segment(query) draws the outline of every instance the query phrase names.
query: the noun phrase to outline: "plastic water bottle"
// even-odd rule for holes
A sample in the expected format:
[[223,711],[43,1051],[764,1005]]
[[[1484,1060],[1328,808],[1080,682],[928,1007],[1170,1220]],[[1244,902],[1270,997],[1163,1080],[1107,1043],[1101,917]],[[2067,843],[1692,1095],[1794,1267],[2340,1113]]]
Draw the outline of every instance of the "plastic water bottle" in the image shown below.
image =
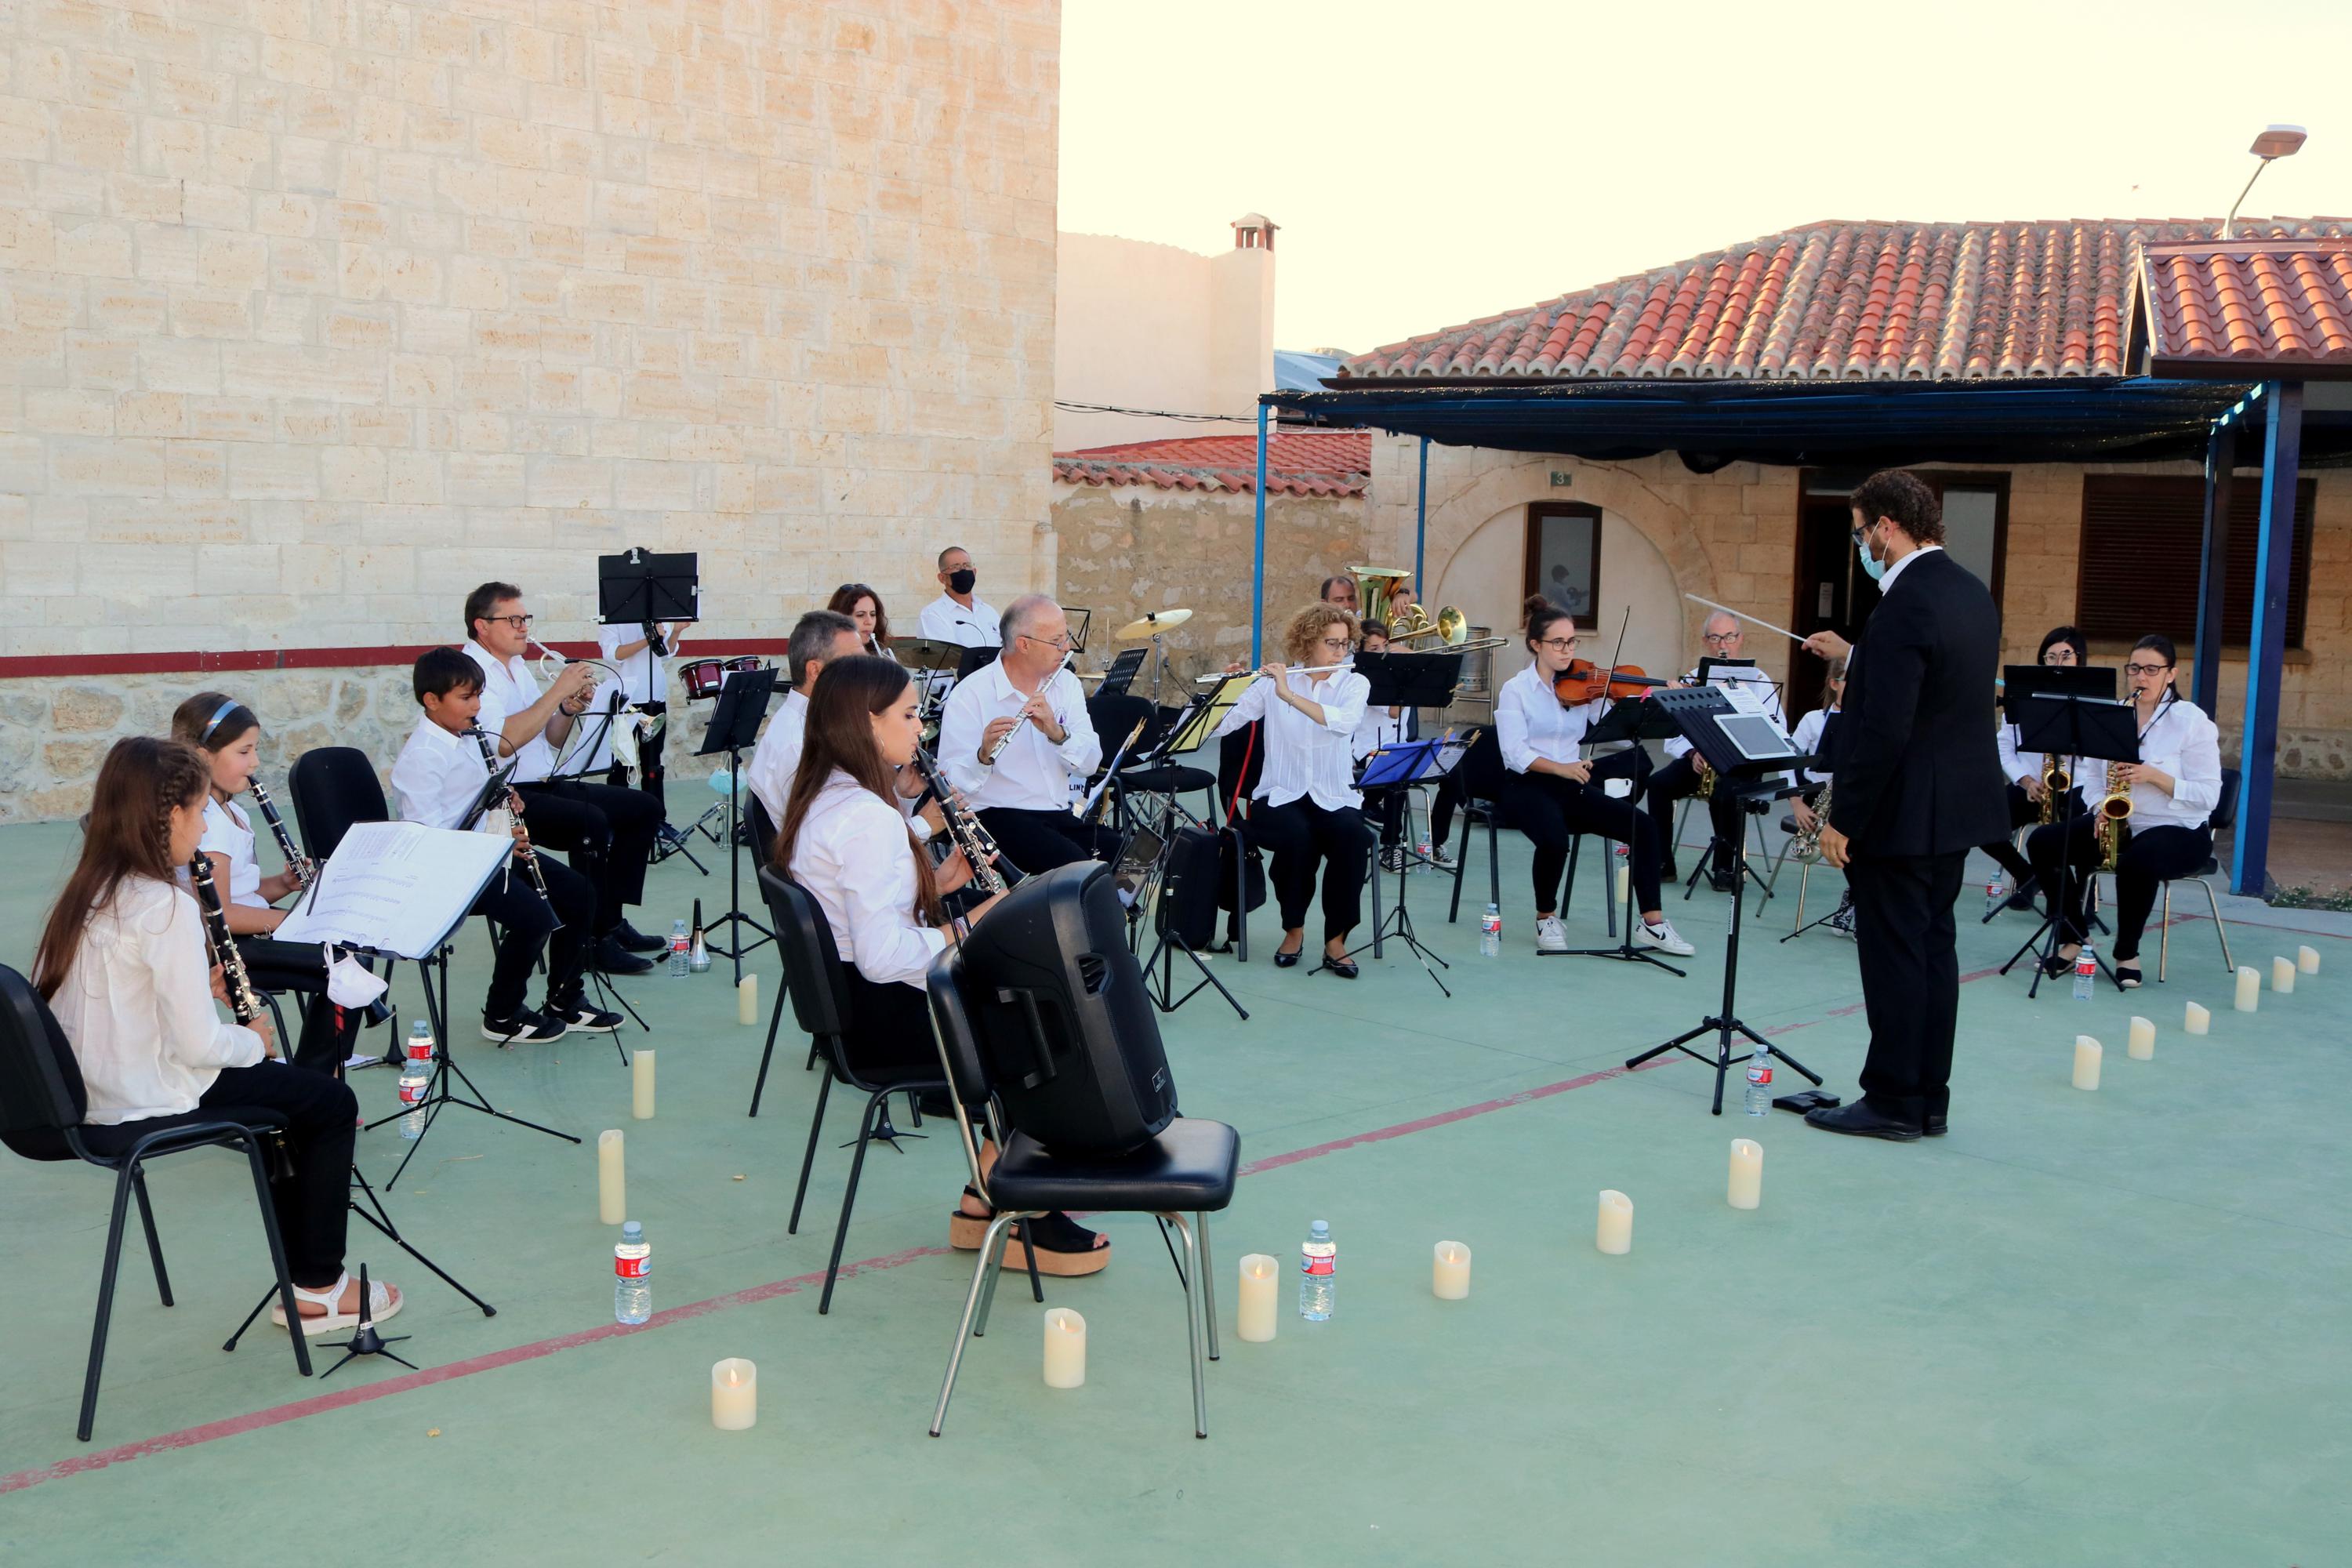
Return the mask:
[[2088,1002],[2093,998],[2097,970],[2095,944],[2087,940],[2083,943],[2074,963],[2073,984],[2073,995],[2076,1001]]
[[1336,1310],[1336,1244],[1331,1240],[1328,1222],[1318,1219],[1311,1224],[1309,1235],[1302,1245],[1299,1308],[1301,1318],[1315,1321],[1329,1321]]
[[687,922],[683,918],[674,921],[667,949],[667,975],[672,978],[686,978],[691,972],[691,940]]
[[1745,1098],[1745,1111],[1751,1117],[1762,1118],[1769,1114],[1772,1102],[1771,1084],[1773,1074],[1769,1047],[1759,1043],[1755,1048],[1747,1068],[1747,1087]]
[[1986,888],[1986,899],[1989,905],[2005,900],[2009,893],[2001,872],[1997,868],[1990,876]]
[[624,1223],[621,1241],[614,1247],[615,1321],[628,1325],[647,1322],[652,1313],[650,1285],[650,1245],[645,1241],[641,1223],[632,1220]]
[[421,1019],[415,1021],[406,1042],[398,1085],[400,1103],[408,1110],[398,1124],[403,1141],[414,1142],[423,1137],[429,1113],[422,1106],[430,1082],[434,1043],[428,1024]]
[[1483,956],[1492,957],[1500,954],[1501,920],[1498,905],[1489,901],[1481,919],[1480,952]]

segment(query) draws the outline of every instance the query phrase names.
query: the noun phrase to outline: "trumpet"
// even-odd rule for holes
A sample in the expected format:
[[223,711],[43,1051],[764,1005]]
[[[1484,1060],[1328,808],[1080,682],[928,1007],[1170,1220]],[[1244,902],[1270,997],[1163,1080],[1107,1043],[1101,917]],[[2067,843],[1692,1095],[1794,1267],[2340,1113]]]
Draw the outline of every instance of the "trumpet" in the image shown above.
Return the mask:
[[200,850],[188,864],[191,880],[202,914],[207,940],[215,961],[221,965],[231,1010],[240,1025],[251,1025],[261,1012],[242,957],[230,933],[208,855]]
[[257,776],[248,781],[255,801],[276,840],[289,873],[294,877],[299,890],[307,894],[316,876],[315,868],[300,848],[284,822],[267,789]]
[[918,772],[939,800],[950,836],[971,868],[973,884],[988,896],[1005,891],[1008,885],[995,865],[999,852],[992,835],[972,813],[964,808],[929,752],[919,744],[912,759]]
[[2043,794],[2040,805],[2040,825],[2048,826],[2055,820],[2059,804],[2073,787],[2071,773],[2062,763],[2062,760],[2053,756],[2046,759],[2042,777]]
[[2127,784],[2119,776],[2126,764],[2119,762],[2110,762],[2106,773],[2107,793],[2099,805],[2095,832],[2100,849],[2099,870],[2112,872],[2116,868],[2123,841],[2129,832],[2129,823],[2134,808]]

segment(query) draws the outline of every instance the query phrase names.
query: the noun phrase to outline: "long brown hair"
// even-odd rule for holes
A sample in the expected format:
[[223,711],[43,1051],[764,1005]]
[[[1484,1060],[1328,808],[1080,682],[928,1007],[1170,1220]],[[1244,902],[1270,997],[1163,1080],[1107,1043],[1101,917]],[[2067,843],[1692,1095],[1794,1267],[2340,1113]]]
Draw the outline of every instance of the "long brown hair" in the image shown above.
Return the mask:
[[875,608],[876,622],[873,636],[880,645],[887,646],[890,636],[885,602],[877,591],[863,583],[852,582],[844,584],[835,589],[825,608],[838,614],[854,616],[854,607],[861,598],[872,598]]
[[[895,660],[871,656],[855,656],[824,663],[811,692],[800,759],[791,784],[786,813],[775,837],[772,859],[777,869],[789,876],[793,851],[811,806],[837,768],[898,811],[892,772],[875,743],[870,720],[901,700],[911,678]],[[917,852],[917,917],[936,924],[940,915],[936,879],[928,855]]]
[[44,999],[53,999],[70,968],[89,917],[110,902],[126,877],[146,877],[170,884],[177,869],[171,858],[170,821],[172,810],[204,799],[210,785],[210,766],[196,749],[182,742],[132,736],[115,742],[100,767],[79,858],[47,917],[34,962],[34,982]]

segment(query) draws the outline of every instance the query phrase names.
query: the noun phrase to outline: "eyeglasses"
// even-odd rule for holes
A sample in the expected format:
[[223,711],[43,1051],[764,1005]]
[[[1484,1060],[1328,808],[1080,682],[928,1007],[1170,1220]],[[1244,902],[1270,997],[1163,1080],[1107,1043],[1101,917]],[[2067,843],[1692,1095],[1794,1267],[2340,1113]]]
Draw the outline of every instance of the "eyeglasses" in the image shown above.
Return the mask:
[[1029,634],[1016,634],[1025,640],[1042,643],[1064,651],[1069,651],[1076,646],[1072,638],[1066,632],[1051,638],[1041,637]]
[[1319,639],[1318,644],[1322,647],[1338,651],[1345,651],[1352,646],[1351,639],[1344,637],[1326,637]]
[[1580,639],[1575,637],[1542,639],[1538,646],[1548,650],[1557,653],[1573,652],[1580,645]]
[[491,622],[507,624],[519,632],[527,631],[533,623],[535,616],[526,614],[498,616],[488,616],[483,618]]
[[2176,667],[2169,664],[2159,664],[2133,662],[2125,664],[2124,668],[2127,675],[2141,677],[2159,675]]
[[1742,635],[1738,628],[1724,633],[1704,633],[1702,640],[1710,645],[1722,646],[1738,641]]

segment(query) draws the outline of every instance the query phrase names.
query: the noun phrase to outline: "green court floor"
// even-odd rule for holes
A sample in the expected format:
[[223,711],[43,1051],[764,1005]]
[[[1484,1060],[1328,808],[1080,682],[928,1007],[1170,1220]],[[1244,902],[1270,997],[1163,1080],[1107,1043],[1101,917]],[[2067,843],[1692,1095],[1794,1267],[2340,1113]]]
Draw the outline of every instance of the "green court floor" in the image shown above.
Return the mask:
[[[725,974],[629,982],[658,1056],[659,1116],[631,1121],[628,1072],[602,1038],[503,1053],[469,1035],[487,966],[472,935],[455,978],[460,1062],[495,1105],[588,1138],[581,1146],[452,1110],[388,1201],[410,1238],[499,1309],[488,1319],[360,1225],[352,1251],[412,1293],[394,1328],[425,1375],[367,1363],[306,1383],[266,1322],[233,1356],[219,1350],[268,1271],[242,1164],[207,1152],[159,1167],[155,1204],[180,1304],[161,1309],[135,1243],[126,1258],[95,1442],[72,1435],[110,1190],[100,1172],[3,1158],[7,1376],[0,1384],[0,1561],[14,1565],[373,1560],[458,1563],[916,1562],[1773,1564],[2327,1564],[2352,1562],[2352,1348],[2344,1093],[2352,941],[2234,923],[2242,963],[2314,943],[2324,973],[2236,1015],[2208,921],[2176,928],[2171,984],[2085,1003],[1991,973],[2031,923],[1963,918],[1961,1028],[1949,1137],[1900,1147],[1707,1112],[1708,1074],[1683,1058],[1628,1075],[1622,1062],[1715,1009],[1728,902],[1706,891],[1673,913],[1702,952],[1687,979],[1591,959],[1536,959],[1526,913],[1524,844],[1504,847],[1505,953],[1477,954],[1483,848],[1461,925],[1446,925],[1438,879],[1412,879],[1422,931],[1452,966],[1448,1001],[1401,948],[1353,982],[1271,968],[1272,911],[1255,922],[1255,962],[1215,961],[1250,1020],[1204,992],[1162,1025],[1186,1112],[1234,1122],[1256,1169],[1212,1226],[1225,1352],[1209,1373],[1210,1439],[1194,1440],[1178,1282],[1149,1220],[1108,1219],[1117,1260],[1103,1276],[1046,1287],[1089,1322],[1089,1381],[1064,1394],[1041,1384],[1039,1308],[1008,1278],[989,1335],[971,1345],[944,1439],[925,1436],[971,1264],[944,1247],[961,1164],[950,1137],[873,1154],[845,1255],[865,1265],[815,1311],[855,1114],[836,1102],[800,1235],[783,1229],[816,1080],[788,1023],[761,1118],[745,1116],[761,1033],[738,1026]],[[1847,1094],[1866,1040],[1851,944],[1827,931],[1782,946],[1792,899],[1749,927],[1739,1010]],[[1257,1250],[1290,1262],[1310,1219],[1329,1219],[1341,1251],[1338,1317],[1253,1346],[1232,1339],[1235,1260]],[[656,1254],[656,1320],[612,1333],[610,1229],[597,1223],[594,1134],[625,1129],[631,1205]],[[21,966],[74,839],[69,826],[0,829],[0,956]],[[729,1354],[760,1363],[761,1421],[747,1434],[710,1428],[707,1369]],[[726,891],[676,860],[656,870],[646,928]],[[1727,1144],[1750,1133],[1766,1147],[1763,1207],[1726,1206]],[[1614,1186],[1637,1205],[1631,1256],[1594,1251],[1595,1194]],[[1471,1299],[1433,1300],[1429,1256],[1441,1237],[1475,1249]],[[2068,1086],[2076,1033],[2108,1046],[2098,1093]],[[381,1183],[403,1150],[389,1126],[362,1139],[362,1167]],[[2137,1010],[2159,1025],[2154,1060],[2126,1059],[2126,1022]],[[1570,932],[1601,936],[1590,863]],[[356,1077],[371,1113],[394,1100],[389,1073]],[[2181,1032],[2189,998],[2217,1009],[2209,1038]]]

